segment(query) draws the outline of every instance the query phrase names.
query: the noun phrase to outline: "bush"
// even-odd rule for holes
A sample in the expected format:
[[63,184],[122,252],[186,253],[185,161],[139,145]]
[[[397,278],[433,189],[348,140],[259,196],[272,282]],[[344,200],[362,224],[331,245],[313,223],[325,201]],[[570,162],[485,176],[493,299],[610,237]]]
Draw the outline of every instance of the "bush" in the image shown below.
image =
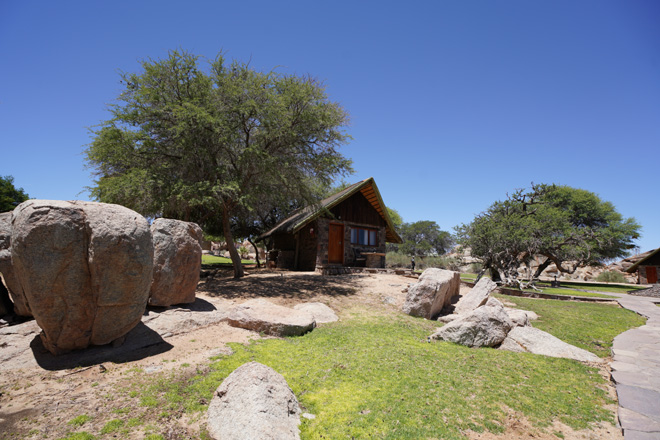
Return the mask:
[[596,280],[602,282],[625,283],[627,282],[623,275],[619,272],[613,271],[604,271],[597,276]]

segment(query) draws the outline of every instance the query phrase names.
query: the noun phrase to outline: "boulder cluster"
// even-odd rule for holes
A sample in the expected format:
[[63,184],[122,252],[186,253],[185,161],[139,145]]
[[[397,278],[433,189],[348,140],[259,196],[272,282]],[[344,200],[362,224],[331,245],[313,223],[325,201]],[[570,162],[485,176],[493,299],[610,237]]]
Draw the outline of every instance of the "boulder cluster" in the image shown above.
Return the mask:
[[[436,319],[445,324],[430,336],[429,340],[442,340],[472,347],[491,347],[518,352],[527,352],[555,357],[568,358],[586,362],[601,362],[597,356],[587,351],[568,344],[549,334],[531,326],[530,321],[539,318],[534,312],[505,307],[500,301],[489,295],[497,286],[491,279],[483,278],[467,293],[457,298],[460,290],[452,285],[458,273],[437,269],[427,269],[420,277],[418,283],[409,288],[403,311],[414,316],[422,316],[428,319]],[[432,292],[437,292],[440,297],[434,297]],[[438,308],[440,302],[446,306]],[[421,314],[419,310],[429,311]],[[429,303],[436,306],[430,308]]]
[[13,212],[0,215],[0,271],[11,302],[4,298],[3,304],[10,303],[18,316],[34,317],[42,331],[41,339],[46,349],[55,354],[113,342],[121,342],[125,335],[139,323],[148,303],[163,306],[194,301],[200,269],[202,231],[196,224],[159,218],[151,226],[143,216],[120,205],[78,201],[29,200],[17,206]]

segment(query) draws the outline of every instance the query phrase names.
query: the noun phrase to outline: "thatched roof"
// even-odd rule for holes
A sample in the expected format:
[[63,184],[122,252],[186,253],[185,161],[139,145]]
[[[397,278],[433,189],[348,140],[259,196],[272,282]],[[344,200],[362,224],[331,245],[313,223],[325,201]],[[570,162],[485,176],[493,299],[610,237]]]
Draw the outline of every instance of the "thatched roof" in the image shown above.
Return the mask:
[[269,231],[261,235],[257,240],[262,240],[276,233],[296,233],[308,223],[355,194],[361,192],[383,219],[386,223],[386,241],[394,243],[402,243],[402,239],[398,235],[390,218],[388,212],[372,176],[362,181],[358,182],[339,192],[323,200],[316,206],[305,208],[296,212],[290,217],[284,220],[278,224]]
[[[624,270],[628,273],[632,273],[636,271],[639,265],[640,265],[660,252],[660,248],[656,248],[658,249],[655,249],[639,255],[640,258],[633,264]],[[634,257],[629,257],[632,258]]]

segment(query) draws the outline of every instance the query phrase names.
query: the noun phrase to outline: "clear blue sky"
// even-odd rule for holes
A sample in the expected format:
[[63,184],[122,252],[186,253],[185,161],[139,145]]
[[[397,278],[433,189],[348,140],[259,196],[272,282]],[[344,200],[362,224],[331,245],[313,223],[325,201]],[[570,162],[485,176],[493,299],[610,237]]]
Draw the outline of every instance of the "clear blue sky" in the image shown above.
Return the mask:
[[655,0],[485,1],[346,1],[324,2],[302,1],[58,1],[0,0],[0,175],[9,175],[35,199],[88,199],[83,187],[93,184],[81,153],[90,140],[88,128],[109,117],[106,108],[121,92],[118,71],[139,71],[138,59],[165,57],[169,49],[180,48],[211,58],[223,50],[228,58],[249,61],[256,69],[311,75],[325,81],[330,98],[342,104],[353,117],[348,132],[355,138],[341,151],[353,161],[357,173],[346,180],[353,182],[373,175],[387,204],[399,211],[405,221],[434,220],[445,230],[465,222],[514,189],[534,183],[556,183],[587,189],[614,203],[624,217],[635,217],[643,227],[643,237],[637,242],[643,251],[660,246],[660,2]]

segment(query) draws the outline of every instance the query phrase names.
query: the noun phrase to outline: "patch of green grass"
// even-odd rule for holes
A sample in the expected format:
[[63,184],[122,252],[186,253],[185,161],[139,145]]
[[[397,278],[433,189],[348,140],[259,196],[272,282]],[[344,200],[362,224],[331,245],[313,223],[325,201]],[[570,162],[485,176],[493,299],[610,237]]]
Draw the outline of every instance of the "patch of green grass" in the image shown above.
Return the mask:
[[96,437],[89,433],[85,431],[80,432],[68,433],[67,436],[59,439],[57,440],[94,440]]
[[143,438],[146,440],[165,440],[163,436],[158,434],[150,434],[146,436]]
[[[599,298],[613,298],[613,296],[604,294],[582,291],[566,288],[554,288],[542,286],[537,286],[543,293],[559,295],[568,296],[598,297]],[[524,291],[532,293],[537,292],[532,289],[524,289]]]
[[66,424],[76,426],[81,426],[85,424],[87,422],[92,419],[92,417],[85,414],[84,415],[80,415],[71,420]]
[[[574,283],[562,281],[560,283],[563,288],[578,290],[583,290],[603,292],[608,292],[625,294],[629,291],[642,289],[645,288],[637,285],[629,285],[625,286],[613,285],[602,283]],[[550,282],[540,282],[536,285],[544,291],[550,286]]]
[[438,326],[433,322],[401,315],[382,317],[356,317],[319,328],[302,337],[259,341],[247,345],[231,344],[235,353],[212,364],[209,372],[186,380],[176,380],[164,375],[144,391],[161,402],[161,407],[171,405],[193,412],[205,410],[214,391],[226,376],[245,362],[256,361],[272,367],[283,375],[299,399],[305,411],[317,415],[314,420],[303,420],[300,433],[303,439],[340,438],[418,439],[423,438],[465,439],[461,431],[469,429],[479,432],[486,430],[501,434],[508,410],[526,417],[538,427],[547,427],[556,419],[576,429],[586,428],[589,423],[604,420],[613,422],[612,414],[602,407],[611,401],[601,387],[604,383],[597,370],[574,361],[488,349],[473,349],[445,342],[426,343],[426,337]]
[[[222,257],[212,255],[202,254],[202,264],[207,265],[221,265],[232,266],[232,262],[230,258]],[[256,262],[252,260],[241,260],[241,264],[256,264]]]
[[603,358],[611,354],[612,340],[619,334],[631,328],[640,326],[645,323],[645,319],[633,312],[622,308],[615,304],[602,304],[567,301],[526,298],[496,295],[500,299],[515,303],[519,308],[536,312],[541,319],[532,322],[533,326],[549,333],[568,343],[587,350]]
[[460,273],[460,279],[464,281],[473,282],[476,280],[477,276],[477,274],[471,273]]
[[117,431],[124,426],[125,422],[123,420],[117,419],[113,419],[106,423],[100,432],[102,434],[106,434],[111,433]]

